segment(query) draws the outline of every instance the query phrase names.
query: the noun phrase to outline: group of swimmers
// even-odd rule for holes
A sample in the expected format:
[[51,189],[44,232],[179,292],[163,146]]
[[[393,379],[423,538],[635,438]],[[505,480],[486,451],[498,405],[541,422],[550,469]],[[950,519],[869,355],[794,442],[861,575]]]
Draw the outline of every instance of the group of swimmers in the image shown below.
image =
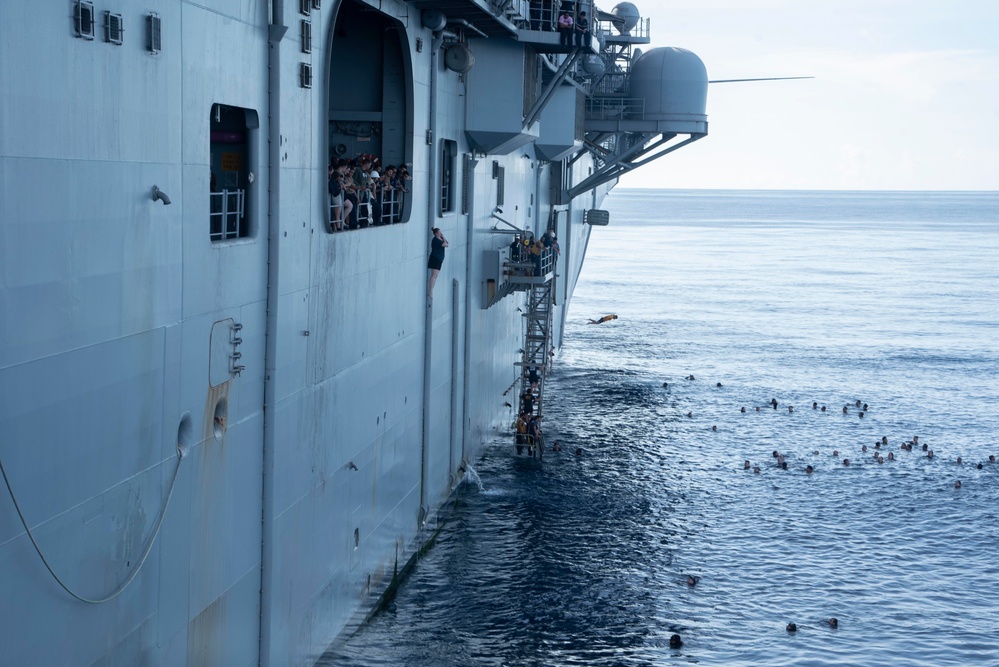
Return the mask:
[[[861,446],[861,455],[870,454],[872,460],[879,464],[884,464],[886,460],[890,462],[896,459],[894,451],[889,451],[889,441],[887,436],[883,436],[874,443],[874,451],[870,452],[866,444]],[[918,434],[910,440],[901,442],[898,448],[902,451],[920,451],[925,452],[927,460],[934,460],[935,452],[925,443],[920,443]],[[772,454],[778,468],[788,470],[788,464],[784,455],[775,449]],[[869,405],[857,399],[852,406],[858,411],[858,417],[863,418],[865,412],[869,411]],[[753,466],[748,459],[743,462],[743,470],[752,469],[754,473],[759,473],[761,469],[760,465]],[[817,402],[812,402],[812,409],[824,412],[828,409],[824,405],[820,407]],[[774,397],[767,405],[774,410],[778,409],[778,402]],[[815,468],[811,465],[806,465],[803,471],[807,474],[814,474]],[[851,466],[851,460],[847,457],[842,457],[842,466]],[[988,455],[988,464],[996,463],[996,455]],[[849,414],[851,406],[847,404],[842,407],[843,414]],[[959,455],[954,462],[958,465],[962,465],[965,461]],[[839,461],[840,455],[839,450],[834,449],[832,455]],[[984,469],[984,462],[978,462],[975,467],[979,470]],[[962,484],[960,480],[955,480],[954,488],[961,488]],[[793,406],[788,405],[788,412],[794,413]],[[821,453],[817,450],[813,450],[812,455],[817,456]],[[745,414],[748,410],[744,405],[740,411]],[[756,406],[755,411],[760,412],[762,407]],[[717,426],[712,426],[712,431],[717,431]],[[692,413],[688,411],[687,416],[692,418]],[[721,386],[720,382],[715,386]]]

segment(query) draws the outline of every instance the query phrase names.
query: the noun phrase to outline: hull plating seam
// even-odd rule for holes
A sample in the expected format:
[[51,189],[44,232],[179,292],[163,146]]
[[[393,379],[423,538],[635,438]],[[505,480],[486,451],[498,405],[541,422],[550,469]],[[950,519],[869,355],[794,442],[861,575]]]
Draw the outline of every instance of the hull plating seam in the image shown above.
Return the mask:
[[176,483],[183,457],[183,453],[178,450],[177,462],[171,479],[169,488],[154,529],[136,565],[123,581],[110,593],[100,598],[87,598],[73,591],[55,572],[42,551],[25,517],[12,487],[6,471],[0,458],[0,471],[19,518],[37,554],[49,573],[64,591],[77,600],[89,604],[100,604],[105,603],[117,597],[129,586],[142,568],[158,536],[170,502]]

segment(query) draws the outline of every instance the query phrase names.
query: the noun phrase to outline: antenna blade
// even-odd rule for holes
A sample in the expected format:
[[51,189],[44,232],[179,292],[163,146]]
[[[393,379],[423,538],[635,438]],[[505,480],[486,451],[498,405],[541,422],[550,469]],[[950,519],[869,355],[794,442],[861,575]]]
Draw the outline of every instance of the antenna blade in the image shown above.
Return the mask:
[[720,80],[709,80],[708,83],[721,83],[744,82],[771,81],[782,80],[814,79],[814,76],[795,76],[793,77],[779,77],[757,78],[734,79]]

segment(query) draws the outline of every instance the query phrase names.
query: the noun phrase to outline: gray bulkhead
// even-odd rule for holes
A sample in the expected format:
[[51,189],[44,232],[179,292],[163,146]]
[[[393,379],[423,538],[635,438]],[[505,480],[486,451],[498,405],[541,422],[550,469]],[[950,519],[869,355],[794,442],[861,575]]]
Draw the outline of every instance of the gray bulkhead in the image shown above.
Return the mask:
[[[541,234],[553,209],[547,169],[532,149],[537,127],[519,131],[520,91],[492,89],[496,108],[514,98],[515,119],[493,119],[509,137],[490,154],[474,153],[467,131],[483,128],[469,91],[510,59],[523,69],[523,46],[498,40],[481,48],[480,64],[463,77],[438,63],[434,124],[429,117],[433,33],[420,25],[420,11],[395,0],[350,9],[381,16],[386,59],[349,60],[337,47],[365,25],[336,26],[346,3],[313,3],[306,15],[297,0],[284,0],[284,38],[271,30],[268,2],[154,0],[148,7],[95,2],[95,40],[76,37],[72,12],[77,3],[0,2],[0,253],[3,279],[0,318],[0,456],[27,521],[56,574],[83,597],[100,597],[126,578],[152,539],[152,548],[133,582],[109,603],[87,604],[68,597],[44,570],[10,500],[0,502],[0,620],[5,630],[4,660],[16,664],[310,664],[413,554],[423,533],[484,444],[507,429],[522,325],[519,294],[485,309],[483,255],[510,242],[492,214],[501,203],[504,219]],[[412,162],[413,179],[402,224],[329,234],[325,165],[334,146],[330,121],[369,122],[378,113],[385,161]],[[228,171],[245,196],[245,228],[221,242],[210,237],[212,170]],[[556,215],[565,264],[562,302],[582,263],[588,229],[570,205]],[[457,193],[452,211],[440,212],[440,160],[430,160],[445,140],[454,142]],[[430,308],[425,297],[430,226],[440,226],[450,243]],[[268,49],[280,51],[280,127],[269,126]],[[105,42],[100,21],[105,11],[120,12],[126,30],[121,45]],[[235,112],[246,129],[238,152],[224,143],[223,112]],[[162,23],[162,44],[153,54],[144,39],[150,10]],[[355,92],[341,96],[326,80],[332,70]],[[304,53],[301,22],[311,23],[312,52]],[[312,88],[302,87],[302,63],[312,66]],[[169,197],[170,206],[151,197],[154,184]],[[268,289],[277,326],[268,332]],[[279,157],[276,171],[269,170],[269,148]],[[581,178],[589,158],[572,166]]]

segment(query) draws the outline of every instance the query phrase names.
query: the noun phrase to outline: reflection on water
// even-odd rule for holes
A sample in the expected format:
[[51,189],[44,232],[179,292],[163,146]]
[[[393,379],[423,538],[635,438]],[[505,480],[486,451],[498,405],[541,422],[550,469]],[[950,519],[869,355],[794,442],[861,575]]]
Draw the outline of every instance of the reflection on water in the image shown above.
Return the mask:
[[[628,226],[608,227],[591,248],[554,378],[546,387],[546,436],[563,441],[563,452],[548,452],[542,464],[516,456],[510,443],[496,444],[469,472],[452,519],[389,608],[322,663],[334,665],[648,665],[690,662],[715,665],[999,665],[999,520],[999,466],[986,458],[999,452],[996,436],[999,365],[993,346],[999,324],[996,225],[947,233],[923,224],[902,237],[853,220],[848,230],[765,224],[754,225]],[[898,447],[916,434],[937,456]],[[619,321],[586,327],[585,319],[616,311]],[[683,200],[653,201],[656,210],[682,211]],[[687,644],[674,651],[667,642],[676,631]],[[774,450],[785,454],[788,470],[777,468]],[[854,403],[858,399],[870,407],[861,418]],[[822,622],[837,616],[838,630]],[[761,470],[743,470],[744,459]]]

